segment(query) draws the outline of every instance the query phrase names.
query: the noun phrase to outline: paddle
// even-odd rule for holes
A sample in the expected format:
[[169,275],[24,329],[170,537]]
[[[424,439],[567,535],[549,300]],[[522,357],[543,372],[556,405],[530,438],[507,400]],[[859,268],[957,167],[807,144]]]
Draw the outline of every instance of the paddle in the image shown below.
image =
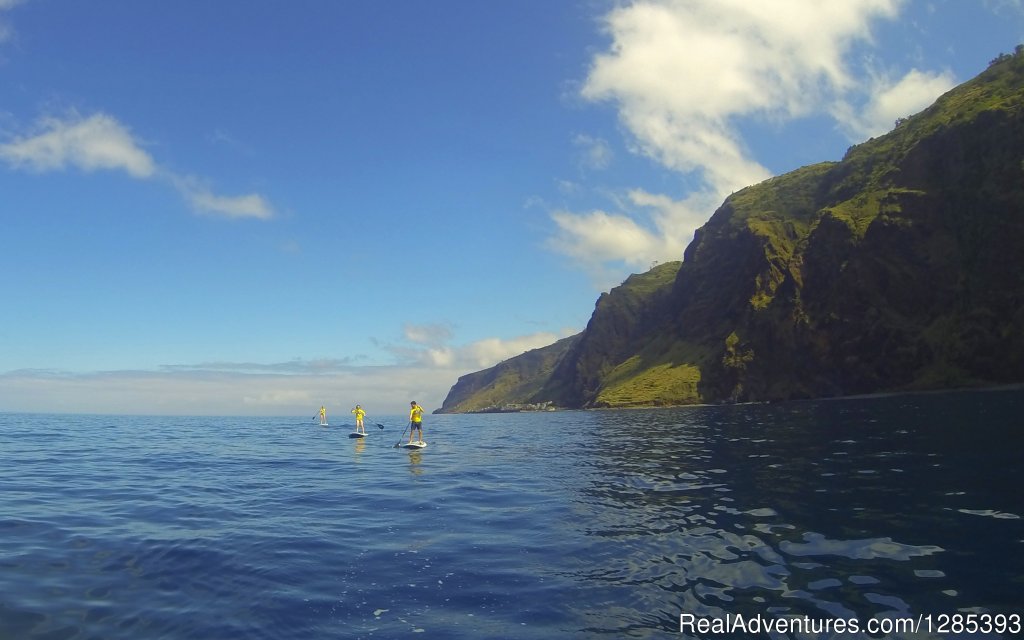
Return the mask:
[[376,423],[376,427],[377,425],[382,431],[385,428],[384,425],[380,424],[381,423]]
[[398,448],[404,438],[404,434],[411,424],[411,422],[410,422],[403,431],[398,442],[392,447],[394,448]]

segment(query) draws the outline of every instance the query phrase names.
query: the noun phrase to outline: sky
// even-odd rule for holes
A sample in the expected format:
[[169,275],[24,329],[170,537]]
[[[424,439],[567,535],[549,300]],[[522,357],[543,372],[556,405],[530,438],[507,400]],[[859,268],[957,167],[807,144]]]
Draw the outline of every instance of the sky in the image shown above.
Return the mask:
[[369,417],[403,415],[412,400],[436,410],[459,377],[584,330],[599,294],[659,262],[680,259],[694,232],[733,191],[811,163],[840,159],[850,146],[886,132],[1024,41],[1024,6],[1020,0],[573,0],[457,1],[107,0],[0,0],[0,412],[314,416],[322,404],[340,422],[358,402]]

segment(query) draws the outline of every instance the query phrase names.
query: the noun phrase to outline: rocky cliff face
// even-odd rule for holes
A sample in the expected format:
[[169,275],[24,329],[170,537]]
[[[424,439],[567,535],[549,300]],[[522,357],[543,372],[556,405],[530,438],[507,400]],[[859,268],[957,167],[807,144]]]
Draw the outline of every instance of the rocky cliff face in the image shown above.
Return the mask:
[[851,148],[842,161],[806,167],[735,193],[697,233],[682,261],[632,278],[599,299],[587,329],[567,344],[545,380],[533,379],[531,401],[546,400],[565,407],[659,405],[704,402],[775,400],[1024,381],[1024,215],[1024,53],[1003,57],[978,77],[943,96],[929,109],[900,123],[892,133]]

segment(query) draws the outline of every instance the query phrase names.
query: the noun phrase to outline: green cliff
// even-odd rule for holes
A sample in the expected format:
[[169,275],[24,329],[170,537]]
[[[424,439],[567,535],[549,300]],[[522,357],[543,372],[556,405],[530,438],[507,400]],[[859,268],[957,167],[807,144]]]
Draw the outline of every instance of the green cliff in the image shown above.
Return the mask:
[[[682,260],[633,277],[600,298],[585,332],[552,348],[545,366],[531,368],[530,384],[516,390],[516,397],[568,407],[654,406],[706,402],[774,400],[1024,382],[1024,199],[1024,50],[999,57],[984,73],[939,98],[931,108],[899,122],[893,132],[851,148],[842,161],[811,165],[732,194],[697,233]],[[459,390],[460,403],[444,407],[456,411],[474,397],[460,379],[448,399]],[[518,367],[515,357],[493,369],[465,377],[503,377],[494,369]],[[492,385],[488,403],[501,404],[502,396]]]
[[550,377],[555,366],[581,335],[577,334],[548,346],[530,351],[502,362],[486,370],[462,376],[452,388],[440,408],[434,413],[460,413],[498,410],[510,405],[521,405],[539,402],[533,398]]

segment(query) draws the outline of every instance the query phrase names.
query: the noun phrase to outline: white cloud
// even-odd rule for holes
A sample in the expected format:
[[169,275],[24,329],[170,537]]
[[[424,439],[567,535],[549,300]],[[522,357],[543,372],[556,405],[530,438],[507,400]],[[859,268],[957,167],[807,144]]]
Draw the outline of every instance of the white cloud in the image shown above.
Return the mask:
[[562,209],[551,214],[558,231],[549,245],[592,269],[606,267],[609,260],[635,267],[682,256],[681,246],[730,193],[771,176],[746,147],[739,126],[752,120],[777,123],[823,112],[844,117],[845,130],[864,129],[888,118],[889,124],[931,93],[932,100],[949,77],[913,73],[889,87],[859,115],[848,107],[836,107],[879,87],[866,85],[850,71],[848,60],[855,44],[870,41],[873,22],[895,18],[904,0],[776,0],[767,3],[744,0],[638,0],[613,8],[602,21],[611,42],[607,50],[595,55],[579,94],[588,101],[613,103],[633,151],[686,178],[695,186],[681,200],[635,191],[629,195],[634,209],[578,213]]
[[843,65],[843,56],[856,40],[869,37],[868,25],[872,19],[895,16],[896,0],[852,0],[841,2],[820,2],[816,0],[781,0],[769,3],[740,0],[649,0],[614,9],[605,18],[606,29],[612,40],[611,51],[596,56],[581,93],[586,99],[615,101],[621,119],[640,152],[677,172],[699,172],[712,189],[723,195],[768,177],[768,172],[747,155],[734,125],[740,117],[791,118],[809,114],[834,92],[845,90],[853,83]]
[[564,333],[560,336],[546,331],[510,339],[489,338],[474,342],[459,350],[459,361],[470,363],[479,368],[486,368],[513,357],[535,349],[551,345],[559,339],[571,334]]
[[225,196],[217,195],[205,190],[188,190],[184,192],[186,198],[194,208],[203,213],[218,215],[230,218],[247,218],[268,219],[274,216],[273,206],[260,194],[249,194],[238,196]]
[[486,338],[462,345],[448,345],[452,332],[447,325],[406,325],[404,330],[406,340],[413,345],[381,345],[400,361],[416,366],[464,371],[488,368],[504,360],[530,350],[549,345],[576,332],[567,328],[560,333],[542,332],[507,339],[495,338]]
[[660,242],[659,238],[651,231],[642,227],[629,216],[610,214],[604,211],[597,210],[584,214],[578,214],[562,211],[556,211],[551,215],[562,233],[551,240],[552,245],[564,253],[582,262],[619,260],[631,265],[642,264],[645,260],[644,256],[649,255]]
[[40,119],[30,134],[15,137],[0,144],[0,160],[12,167],[41,172],[57,171],[74,168],[87,172],[102,170],[121,171],[136,179],[160,178],[174,185],[185,200],[198,212],[230,218],[246,218],[269,219],[275,215],[274,208],[264,196],[254,193],[237,196],[216,195],[194,178],[181,176],[160,167],[127,126],[108,114],[98,113],[85,117],[73,113],[62,119],[50,116]]
[[930,105],[942,94],[956,86],[956,81],[951,72],[929,73],[913,69],[895,83],[886,77],[876,78],[872,83],[867,104],[859,109],[853,108],[849,103],[841,102],[834,108],[833,115],[852,139],[861,139],[881,135],[891,130],[896,120],[915,114]]
[[550,345],[572,333],[555,334],[547,332],[542,332],[510,339],[488,338],[457,347],[439,345],[421,351],[418,355],[420,361],[427,366],[444,368],[478,370],[490,367],[502,361],[534,349]]
[[65,120],[49,117],[41,119],[34,134],[16,138],[10,142],[0,145],[0,158],[14,167],[25,167],[40,172],[64,169],[74,167],[87,172],[99,170],[121,170],[136,178],[149,178],[156,172],[156,166],[151,156],[141,147],[127,128],[110,116],[99,113],[83,119],[76,114]]
[[627,195],[627,201],[622,203],[622,207],[628,214],[614,214],[599,210],[583,213],[556,211],[551,214],[559,232],[548,241],[553,249],[570,257],[588,270],[600,289],[605,289],[618,283],[622,279],[614,269],[608,270],[607,263],[619,263],[635,270],[644,271],[653,263],[680,259],[687,244],[692,240],[694,230],[704,222],[716,196],[703,192],[694,193],[684,201],[677,201],[665,195],[652,194],[641,189],[633,189]]

